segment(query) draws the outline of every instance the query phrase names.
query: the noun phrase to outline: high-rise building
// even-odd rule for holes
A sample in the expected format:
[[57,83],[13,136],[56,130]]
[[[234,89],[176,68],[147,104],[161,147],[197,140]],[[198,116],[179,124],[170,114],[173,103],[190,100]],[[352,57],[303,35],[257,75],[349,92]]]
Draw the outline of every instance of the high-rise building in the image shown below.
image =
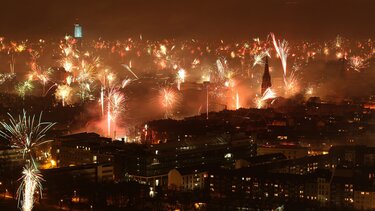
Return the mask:
[[78,25],[80,24],[75,24],[74,27],[74,37],[77,38],[82,38],[83,34],[82,33],[82,26]]
[[261,90],[261,94],[263,95],[266,90],[273,85],[271,83],[271,78],[269,70],[268,59],[267,55],[266,57],[265,62],[265,67],[262,79]]

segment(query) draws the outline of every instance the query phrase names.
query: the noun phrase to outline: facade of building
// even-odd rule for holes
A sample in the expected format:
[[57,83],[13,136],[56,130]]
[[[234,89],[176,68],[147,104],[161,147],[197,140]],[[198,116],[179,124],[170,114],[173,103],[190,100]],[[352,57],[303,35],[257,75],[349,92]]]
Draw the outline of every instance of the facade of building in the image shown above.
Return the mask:
[[200,168],[189,168],[173,169],[168,172],[168,189],[179,190],[201,190],[205,188],[205,184],[208,174],[207,170],[202,170],[201,166]]
[[287,159],[295,159],[304,157],[308,156],[308,148],[298,146],[276,145],[274,146],[259,146],[257,149],[257,155],[264,155],[268,154],[281,153],[285,155]]
[[110,182],[114,180],[114,169],[112,164],[108,163],[106,164],[92,164],[76,166],[65,167],[50,169],[42,170],[42,173],[46,179],[46,180],[51,179],[52,181],[54,177],[58,175],[61,177],[72,178],[77,178],[80,180],[84,180],[87,182],[97,183]]
[[78,165],[83,165],[95,163],[102,163],[111,162],[113,158],[112,152],[108,153],[105,149],[108,149],[109,144],[111,143],[111,139],[107,138],[101,137],[97,134],[93,133],[81,133],[77,134],[69,135],[57,138],[55,140],[52,144],[52,148],[51,152],[52,158],[56,161],[57,167],[64,167]]
[[375,189],[371,188],[364,188],[361,190],[355,190],[354,193],[354,208],[358,210],[374,210],[375,208]]
[[191,139],[188,141],[179,141],[171,143],[143,146],[134,146],[133,150],[127,150],[122,153],[116,154],[115,165],[119,167],[119,174],[126,175],[131,178],[144,184],[149,184],[155,187],[156,179],[164,185],[167,185],[167,183],[162,182],[171,169],[181,169],[193,167],[201,165],[208,166],[222,166],[233,167],[236,159],[252,157],[256,155],[256,145],[251,138],[245,138],[233,139],[223,136],[219,136],[217,137],[202,137],[195,139]]

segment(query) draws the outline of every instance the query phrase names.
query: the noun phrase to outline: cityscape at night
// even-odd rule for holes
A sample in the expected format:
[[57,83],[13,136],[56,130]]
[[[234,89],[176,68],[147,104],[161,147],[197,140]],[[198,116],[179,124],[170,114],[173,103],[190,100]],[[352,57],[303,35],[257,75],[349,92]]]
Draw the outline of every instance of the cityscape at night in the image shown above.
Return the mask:
[[0,211],[43,211],[66,210],[76,211],[165,210],[181,211],[200,210],[276,211],[299,210],[375,210],[375,15],[375,0],[240,0],[226,1],[118,0],[96,1],[83,0],[47,1],[5,0],[2,4],[0,27]]

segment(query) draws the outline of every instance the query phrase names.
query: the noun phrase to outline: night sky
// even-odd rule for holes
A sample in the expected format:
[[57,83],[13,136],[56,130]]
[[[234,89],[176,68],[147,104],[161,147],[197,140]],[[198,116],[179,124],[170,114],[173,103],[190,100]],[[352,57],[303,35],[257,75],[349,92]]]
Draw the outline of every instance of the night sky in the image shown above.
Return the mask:
[[84,36],[94,38],[100,37],[121,39],[130,36],[137,36],[141,34],[147,39],[176,38],[211,38],[236,39],[258,37],[263,37],[271,31],[289,39],[324,39],[334,37],[338,34],[353,38],[375,38],[375,0],[238,0],[223,1],[217,0],[176,0],[172,1],[136,0],[67,0],[63,1],[51,0],[7,0],[1,2],[1,7],[0,35],[15,38],[44,38],[72,34],[73,25],[77,20],[84,28]]

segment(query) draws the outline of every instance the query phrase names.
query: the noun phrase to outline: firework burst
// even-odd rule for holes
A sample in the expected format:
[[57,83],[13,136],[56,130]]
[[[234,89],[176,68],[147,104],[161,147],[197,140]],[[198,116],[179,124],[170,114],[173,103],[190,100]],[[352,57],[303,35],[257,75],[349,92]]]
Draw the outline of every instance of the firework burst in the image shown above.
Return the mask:
[[34,86],[30,80],[25,80],[27,81],[21,82],[18,84],[17,83],[16,90],[17,92],[20,97],[25,98],[25,97],[27,93],[32,91],[34,87]]
[[353,56],[349,58],[349,69],[352,69],[358,72],[359,72],[363,69],[367,68],[368,64],[366,60],[363,58],[359,56]]
[[69,104],[71,100],[72,92],[73,91],[71,87],[67,85],[59,85],[56,90],[55,95],[56,98],[62,101],[62,105],[64,106],[68,103]]
[[263,94],[260,98],[256,98],[255,103],[258,109],[263,108],[264,106],[265,101],[276,98],[276,93],[270,88],[268,88]]
[[42,114],[41,112],[38,119],[34,116],[36,115],[30,116],[27,115],[26,111],[23,111],[23,114],[18,116],[18,118],[14,118],[12,115],[8,114],[10,118],[8,123],[4,122],[0,122],[1,126],[5,129],[0,131],[0,136],[6,139],[10,142],[11,146],[15,148],[23,149],[24,153],[30,152],[33,147],[36,147],[48,142],[43,140],[47,131],[55,125],[55,123],[47,122],[41,122]]
[[162,88],[159,92],[159,96],[163,109],[164,107],[165,113],[165,118],[170,118],[172,115],[173,117],[173,109],[177,106],[180,101],[180,96],[171,88]]
[[112,111],[112,118],[114,118],[118,116],[124,109],[125,96],[124,95],[118,88],[114,88],[110,90],[108,94],[108,101],[110,102]]
[[[116,133],[116,122],[121,113],[125,110],[125,97],[123,93],[121,91],[119,87],[114,87],[109,90],[107,94],[108,94],[106,99],[107,101],[107,130],[108,136],[111,136],[111,126],[113,122],[114,128],[113,132]],[[116,136],[116,134],[113,135]],[[104,97],[103,100],[104,102]]]
[[289,75],[289,76],[286,77],[285,82],[286,80],[285,87],[285,95],[288,96],[292,96],[298,93],[299,91],[298,79],[297,74],[295,70],[292,70]]
[[264,50],[266,51],[262,51],[262,52],[258,54],[254,54],[254,58],[252,59],[254,59],[253,66],[254,67],[257,65],[264,65],[264,57],[271,57],[269,51],[269,49]]

